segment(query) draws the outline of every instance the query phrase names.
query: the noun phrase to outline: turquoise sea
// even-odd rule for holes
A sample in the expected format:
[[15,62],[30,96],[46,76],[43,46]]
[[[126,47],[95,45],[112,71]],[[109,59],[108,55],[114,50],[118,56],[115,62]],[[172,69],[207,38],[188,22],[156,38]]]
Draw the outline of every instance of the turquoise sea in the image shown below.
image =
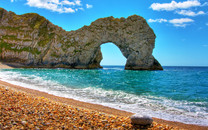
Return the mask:
[[33,89],[42,91],[59,96],[76,99],[77,100],[103,105],[123,110],[133,112],[173,121],[179,121],[184,123],[208,126],[208,67],[164,67],[164,71],[138,71],[124,70],[124,66],[104,66],[103,69],[90,70],[48,69],[4,69],[0,70],[0,80],[9,82],[10,83]]

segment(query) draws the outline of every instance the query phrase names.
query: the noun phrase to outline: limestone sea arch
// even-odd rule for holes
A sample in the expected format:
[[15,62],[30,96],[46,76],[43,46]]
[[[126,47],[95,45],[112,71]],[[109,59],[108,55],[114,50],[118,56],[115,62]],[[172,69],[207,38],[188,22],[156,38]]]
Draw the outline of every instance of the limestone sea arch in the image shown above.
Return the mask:
[[125,69],[138,70],[162,70],[162,68],[158,61],[153,57],[152,53],[155,46],[155,39],[156,37],[153,31],[149,26],[144,18],[136,15],[129,16],[128,18],[117,18],[111,17],[101,18],[93,22],[89,26],[85,26],[75,31],[66,31],[52,23],[40,15],[34,13],[30,13],[21,15],[17,15],[13,12],[9,12],[2,8],[0,8],[0,60],[9,63],[14,63],[22,67],[28,67],[65,68],[86,69],[101,68],[100,63],[102,59],[102,55],[100,47],[102,44],[110,42],[116,45],[121,51],[124,56],[127,60],[125,67]]

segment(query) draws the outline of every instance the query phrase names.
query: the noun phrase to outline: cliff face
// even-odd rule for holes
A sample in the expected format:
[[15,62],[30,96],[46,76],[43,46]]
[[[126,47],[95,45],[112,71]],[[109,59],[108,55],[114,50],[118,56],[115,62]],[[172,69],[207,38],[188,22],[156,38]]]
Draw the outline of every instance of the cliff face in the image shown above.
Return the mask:
[[155,35],[153,31],[142,17],[135,15],[128,17],[127,19],[123,18],[118,19],[112,17],[102,18],[92,22],[90,26],[85,26],[75,31],[68,32],[59,27],[54,25],[46,19],[38,14],[30,13],[22,15],[17,15],[12,12],[8,12],[0,7],[0,60],[5,62],[16,63],[25,67],[50,67],[81,68],[85,69],[92,68],[99,68],[102,57],[100,45],[109,42],[111,42],[118,46],[124,56],[127,58],[126,69],[145,70],[161,70],[162,68],[158,61],[151,55],[155,44]]

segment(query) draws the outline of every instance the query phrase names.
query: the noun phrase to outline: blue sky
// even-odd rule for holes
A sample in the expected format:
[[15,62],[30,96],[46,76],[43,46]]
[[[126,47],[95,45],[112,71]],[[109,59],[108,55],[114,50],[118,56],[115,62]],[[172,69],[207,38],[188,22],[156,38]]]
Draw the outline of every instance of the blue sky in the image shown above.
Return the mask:
[[[164,66],[208,66],[208,0],[0,0],[0,7],[4,8],[9,11],[13,11],[17,14],[21,14],[33,12],[45,17],[53,23],[68,31],[78,29],[85,25],[90,25],[90,23],[99,18],[104,17],[113,16],[118,18],[121,17],[127,17],[134,14],[140,15],[146,19],[151,27],[154,31],[157,37],[153,54],[158,61]],[[125,65],[125,59],[117,47],[112,44],[105,44],[101,46],[104,59],[101,63],[107,65]]]

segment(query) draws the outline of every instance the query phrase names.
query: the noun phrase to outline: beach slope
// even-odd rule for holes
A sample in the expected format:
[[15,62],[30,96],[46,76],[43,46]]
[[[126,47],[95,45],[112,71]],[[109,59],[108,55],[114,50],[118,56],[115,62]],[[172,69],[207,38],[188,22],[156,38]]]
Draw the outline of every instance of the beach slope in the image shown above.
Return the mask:
[[[50,128],[55,129],[111,129],[115,128],[122,129],[133,129],[134,127],[131,123],[130,117],[133,113],[122,111],[99,105],[87,103],[65,98],[59,97],[42,92],[10,84],[6,82],[0,81],[0,89],[1,93],[0,98],[0,129],[37,129],[46,129]],[[148,129],[175,129],[204,130],[208,129],[208,127],[199,126],[195,125],[190,125],[177,122],[172,122],[154,118],[153,125]]]
[[4,63],[0,62],[0,69],[11,69],[14,68]]

